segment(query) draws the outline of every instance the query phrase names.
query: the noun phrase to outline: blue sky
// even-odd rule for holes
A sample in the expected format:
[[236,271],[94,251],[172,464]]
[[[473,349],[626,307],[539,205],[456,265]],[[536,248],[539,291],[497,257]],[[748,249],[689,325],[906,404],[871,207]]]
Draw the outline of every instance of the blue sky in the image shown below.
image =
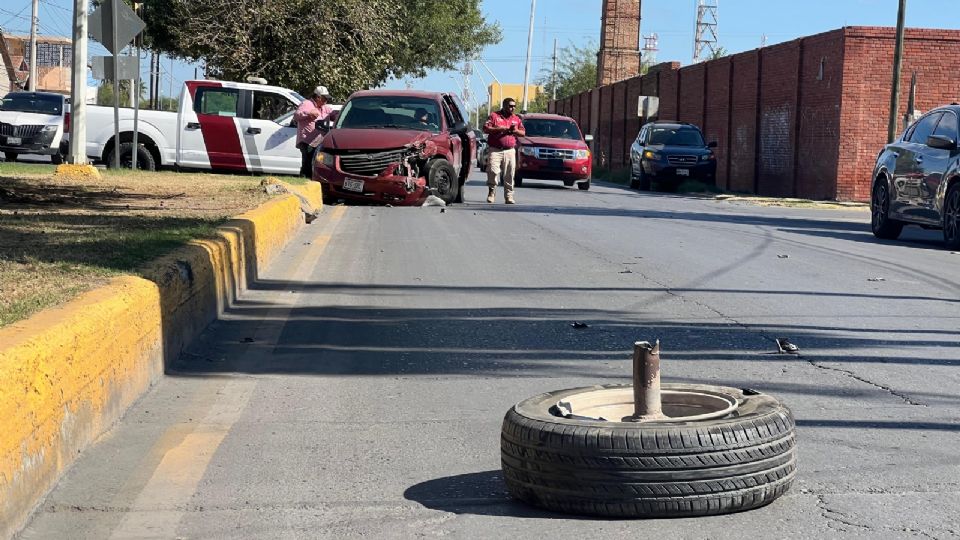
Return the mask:
[[[719,43],[731,53],[757,48],[765,34],[769,45],[849,25],[892,26],[896,24],[898,0],[719,0]],[[600,20],[602,0],[538,0],[536,5],[531,74],[532,79],[550,64],[554,39],[558,39],[560,47],[599,42]],[[500,23],[504,41],[485,50],[481,58],[502,82],[522,82],[530,11],[530,0],[483,0],[482,8],[488,20]],[[678,61],[685,65],[690,63],[692,58],[696,0],[643,0],[643,16],[641,32],[646,35],[656,32],[659,37],[658,61]],[[957,0],[908,0],[907,25],[913,27],[960,29],[960,5]],[[40,28],[42,34],[70,35],[72,0],[40,0]],[[8,32],[29,33],[30,0],[4,0],[0,6],[0,25]],[[425,79],[389,81],[386,86],[399,88],[408,86],[431,90],[457,90],[464,79],[456,72],[432,72]],[[163,78],[162,92],[179,92],[180,82],[194,76],[194,67],[165,59],[162,64]],[[469,81],[474,93],[483,96],[491,77],[482,66]],[[100,45],[91,41],[90,54],[107,54]]]

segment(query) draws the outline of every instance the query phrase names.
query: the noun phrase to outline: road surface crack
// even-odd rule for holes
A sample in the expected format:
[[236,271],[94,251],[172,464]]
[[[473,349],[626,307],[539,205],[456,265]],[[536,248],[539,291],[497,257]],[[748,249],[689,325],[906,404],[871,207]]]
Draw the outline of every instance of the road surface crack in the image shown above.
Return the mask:
[[829,508],[829,507],[823,495],[817,495],[817,505],[821,510],[821,516],[830,521],[840,523],[840,524],[868,531],[874,530],[869,526],[856,523],[852,521],[850,517],[836,510]]
[[858,375],[850,370],[822,365],[814,359],[803,358],[812,366],[822,370],[840,373],[860,382],[873,386],[901,399],[907,404],[914,406],[929,407],[924,403],[916,401],[905,394],[899,392],[889,387],[869,380]]

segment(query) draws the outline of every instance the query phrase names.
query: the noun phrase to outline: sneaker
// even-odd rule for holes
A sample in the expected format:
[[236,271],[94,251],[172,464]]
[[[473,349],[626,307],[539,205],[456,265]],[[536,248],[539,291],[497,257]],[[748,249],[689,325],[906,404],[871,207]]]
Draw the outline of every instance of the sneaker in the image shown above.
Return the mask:
[[514,198],[510,195],[507,195],[505,198],[505,204],[515,204]]
[[489,203],[494,203],[495,201],[495,188],[490,188],[488,192],[487,201]]

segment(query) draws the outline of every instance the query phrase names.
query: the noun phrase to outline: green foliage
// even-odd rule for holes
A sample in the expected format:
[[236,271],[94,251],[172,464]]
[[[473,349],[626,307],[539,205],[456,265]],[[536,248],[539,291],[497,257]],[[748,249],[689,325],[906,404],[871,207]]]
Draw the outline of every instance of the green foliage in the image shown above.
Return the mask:
[[264,77],[272,84],[293,88],[305,94],[318,84],[326,85],[339,101],[355,90],[377,85],[391,77],[420,76],[430,69],[448,69],[500,39],[499,27],[484,22],[479,6],[480,0],[227,0],[145,0],[147,28],[152,46],[156,50],[192,61],[203,61],[210,76],[241,81],[250,76]]
[[[115,99],[114,87],[112,82],[108,81],[103,81],[98,88],[97,93],[97,104],[103,106],[113,106]],[[130,103],[130,95],[131,81],[122,79],[119,83],[119,90],[120,98],[119,105],[122,107],[128,107]],[[140,100],[140,108],[147,108],[148,102],[144,100],[145,91],[145,87],[141,80],[139,96]]]
[[719,46],[712,52],[708,59],[711,60],[718,59],[727,56],[729,53],[725,47]]
[[597,79],[597,55],[598,49],[595,43],[589,43],[581,47],[573,44],[559,50],[557,56],[557,72],[554,80],[552,63],[542,68],[536,83],[545,89],[529,107],[530,112],[543,112],[547,110],[547,105],[552,98],[555,87],[557,99],[563,99],[595,88]]

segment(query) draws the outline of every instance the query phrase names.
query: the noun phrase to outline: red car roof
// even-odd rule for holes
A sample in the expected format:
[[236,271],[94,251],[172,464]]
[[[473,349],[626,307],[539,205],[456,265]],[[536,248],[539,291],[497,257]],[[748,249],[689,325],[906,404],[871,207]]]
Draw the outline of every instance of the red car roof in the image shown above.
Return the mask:
[[363,97],[374,96],[389,97],[393,96],[398,97],[412,97],[432,99],[440,99],[443,94],[439,92],[435,92],[416,90],[397,89],[393,90],[387,89],[374,89],[372,90],[362,90],[354,93],[349,97]]

